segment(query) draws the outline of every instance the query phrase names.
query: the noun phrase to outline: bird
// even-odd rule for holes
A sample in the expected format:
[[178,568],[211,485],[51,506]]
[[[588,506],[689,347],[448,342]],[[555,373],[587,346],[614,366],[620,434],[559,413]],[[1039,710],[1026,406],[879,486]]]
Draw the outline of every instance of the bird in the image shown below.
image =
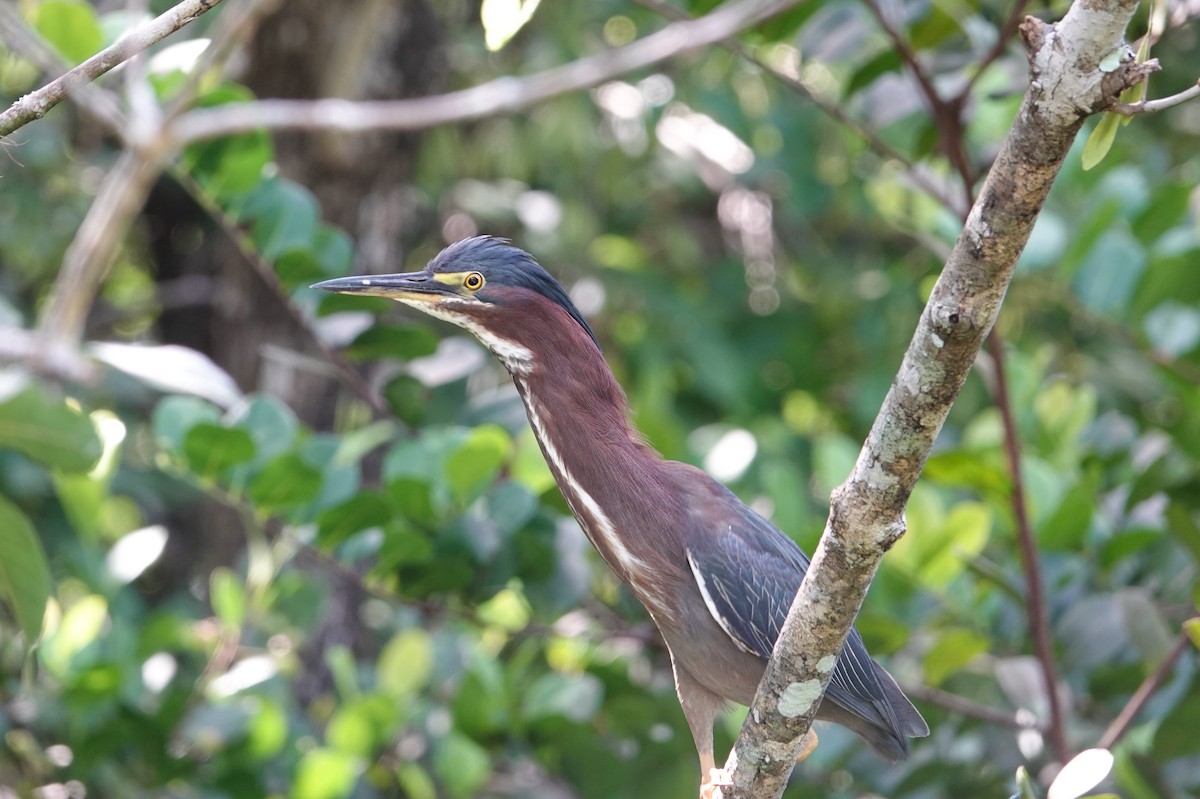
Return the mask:
[[[640,601],[659,630],[669,652],[678,698],[700,760],[701,797],[712,796],[728,778],[714,763],[713,724],[728,701],[749,706],[810,560],[795,542],[700,468],[662,458],[631,424],[625,394],[605,360],[596,335],[562,286],[528,253],[502,238],[476,235],[449,245],[418,272],[336,278],[315,284],[313,288],[341,294],[389,298],[471,332],[507,369],[523,402],[531,428],[561,494],[603,561]],[[908,755],[908,738],[929,735],[928,725],[891,676],[871,658],[858,631],[851,628],[816,717],[851,729],[885,760],[894,762]]]

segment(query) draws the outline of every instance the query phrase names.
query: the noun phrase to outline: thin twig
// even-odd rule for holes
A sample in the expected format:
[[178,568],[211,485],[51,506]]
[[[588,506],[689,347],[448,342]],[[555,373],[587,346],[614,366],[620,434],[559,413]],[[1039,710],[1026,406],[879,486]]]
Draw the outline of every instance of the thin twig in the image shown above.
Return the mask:
[[1004,52],[1009,42],[1016,34],[1021,21],[1024,17],[1029,0],[1016,0],[1001,27],[997,32],[997,37],[991,48],[982,56],[973,73],[958,95],[958,103],[964,103],[977,82],[989,66],[997,60]]
[[902,61],[912,74],[926,101],[938,132],[943,151],[963,180],[966,206],[971,206],[974,198],[973,186],[974,179],[965,143],[961,113],[963,96],[947,100],[941,97],[910,43],[900,30],[887,18],[878,0],[864,0],[865,4],[876,19],[880,27],[892,42]]
[[1130,104],[1116,103],[1110,108],[1112,112],[1127,116],[1160,111],[1179,105],[1187,101],[1200,97],[1200,78],[1192,87],[1176,94],[1156,100],[1139,102]]
[[799,4],[802,0],[742,0],[720,6],[717,10],[694,20],[677,22],[622,47],[520,78],[504,77],[468,89],[417,99],[359,102],[336,99],[309,101],[270,100],[231,104],[191,111],[177,121],[173,132],[179,144],[262,129],[361,131],[368,130],[416,130],[516,112],[560,95],[587,88],[727,38]]
[[[81,87],[87,85],[116,66],[188,24],[223,1],[221,0],[185,0],[153,20],[137,28],[112,45],[41,88],[19,99],[0,115],[0,136],[7,135],[30,122],[39,119],[66,97],[76,95]],[[5,0],[0,0],[0,11],[6,14],[13,7]]]
[[[13,5],[6,0],[0,0],[0,37],[12,52],[27,60],[45,75],[64,75],[41,91],[61,82],[62,91],[69,94],[86,114],[118,131],[124,130],[123,113],[114,95],[84,80],[72,77],[67,63],[34,31],[27,25]],[[8,118],[19,105],[27,102],[40,109],[43,101],[36,99],[36,92],[22,98],[0,116],[0,135],[6,135],[12,131],[6,127]],[[13,126],[12,130],[41,116],[60,100],[61,96],[48,104],[38,113]]]
[[1069,760],[1070,752],[1066,737],[1064,716],[1059,698],[1057,670],[1047,615],[1047,609],[1040,563],[1026,505],[1020,459],[1019,436],[1009,397],[1002,341],[998,333],[993,328],[987,339],[988,350],[994,360],[994,400],[1003,420],[1004,446],[1012,482],[1011,500],[1017,532],[1018,547],[1027,584],[1027,597],[1026,608],[1033,647],[1041,668],[1049,711],[1048,734],[1056,756],[1062,764]]
[[1178,635],[1171,649],[1151,674],[1147,676],[1101,737],[1097,746],[1109,750],[1120,741],[1153,694],[1166,679],[1174,668],[1176,662],[1187,648],[1192,644],[1186,630]]
[[[900,163],[913,183],[929,195],[961,217],[965,217],[969,207],[950,198],[942,187],[933,182],[909,157],[894,148],[880,137],[876,132],[846,112],[843,104],[823,97],[810,90],[801,80],[773,66],[753,53],[750,49],[734,38],[725,38],[718,43],[721,47],[756,65],[786,87],[815,105],[821,111],[863,140],[871,150],[882,158]],[[670,19],[679,20],[692,19],[687,13],[661,0],[634,0],[640,5]]]
[[903,689],[909,696],[944,708],[961,715],[975,718],[996,725],[1016,729],[1035,729],[1045,733],[1048,727],[1044,724],[1023,722],[1015,712],[1008,712],[991,707],[943,690],[929,686],[917,684],[906,684]]

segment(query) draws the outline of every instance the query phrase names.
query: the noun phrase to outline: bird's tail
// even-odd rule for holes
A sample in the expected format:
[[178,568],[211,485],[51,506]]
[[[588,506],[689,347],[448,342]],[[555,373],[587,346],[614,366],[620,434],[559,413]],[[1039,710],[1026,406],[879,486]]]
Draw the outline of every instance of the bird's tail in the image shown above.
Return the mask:
[[882,725],[871,725],[868,732],[860,729],[855,731],[862,735],[877,753],[892,761],[904,759],[908,753],[908,737],[927,737],[930,731],[928,725],[891,675],[882,667],[874,662],[875,669],[886,698],[885,702],[876,702],[887,707],[879,707]]

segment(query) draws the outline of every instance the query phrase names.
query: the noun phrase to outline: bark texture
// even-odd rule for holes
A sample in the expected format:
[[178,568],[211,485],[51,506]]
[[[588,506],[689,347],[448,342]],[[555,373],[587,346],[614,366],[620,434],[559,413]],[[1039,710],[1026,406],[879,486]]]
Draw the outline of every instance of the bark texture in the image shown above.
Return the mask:
[[886,399],[848,480],[833,493],[829,520],[811,566],[795,600],[749,714],[726,765],[733,784],[722,791],[725,798],[761,799],[780,796],[791,772],[801,740],[811,725],[834,663],[884,553],[905,533],[904,508],[935,440],[983,342],[996,319],[1015,266],[1065,156],[1088,115],[1106,109],[1123,89],[1142,80],[1155,65],[1133,63],[1131,51],[1116,70],[1102,73],[1099,64],[1112,51],[1125,47],[1122,34],[1137,5],[1136,0],[1076,0],[1064,19],[1052,26],[1028,17],[1020,30],[1030,56],[1030,83],[1019,112],[936,285]]

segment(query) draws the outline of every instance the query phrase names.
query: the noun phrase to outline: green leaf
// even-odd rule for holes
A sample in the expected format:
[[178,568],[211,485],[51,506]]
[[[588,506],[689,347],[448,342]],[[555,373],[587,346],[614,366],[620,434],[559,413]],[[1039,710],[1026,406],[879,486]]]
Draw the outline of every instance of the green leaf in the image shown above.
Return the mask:
[[472,740],[458,733],[451,733],[438,744],[433,757],[434,772],[452,799],[465,799],[476,796],[487,780],[491,772],[491,763],[487,752]]
[[253,439],[256,449],[256,454],[253,465],[260,466],[264,465],[271,459],[293,448],[299,426],[295,416],[291,409],[274,397],[260,394],[251,398],[244,411],[234,422],[236,426],[245,429]]
[[950,631],[941,637],[934,646],[928,650],[924,658],[924,667],[927,681],[934,686],[940,685],[950,676],[971,663],[978,656],[988,651],[991,645],[990,639],[971,630],[965,629],[957,629]]
[[373,757],[393,736],[399,716],[399,706],[391,698],[376,694],[347,700],[337,709],[326,730],[326,740],[332,746],[342,751],[365,758]]
[[1077,552],[1082,548],[1087,533],[1091,525],[1097,500],[1095,486],[1089,481],[1083,481],[1071,488],[1065,495],[1055,511],[1049,515],[1038,525],[1037,535],[1038,542],[1048,550],[1056,551]]
[[39,636],[51,587],[50,575],[43,550],[32,523],[19,508],[0,495],[0,553],[0,593],[25,635],[25,646],[30,646]]
[[354,264],[354,242],[344,231],[331,226],[322,224],[317,230],[313,240],[312,253],[325,274],[331,277],[346,274]]
[[329,748],[315,748],[305,753],[297,767],[291,793],[291,799],[336,799],[350,795],[357,781],[363,766],[359,758],[352,754]]
[[428,328],[420,325],[385,325],[379,324],[369,328],[359,335],[345,351],[346,356],[353,360],[369,360],[387,357],[407,360],[432,354],[437,348],[438,336]]
[[899,71],[902,66],[902,60],[897,50],[889,47],[871,58],[856,70],[849,80],[843,93],[843,97],[850,97],[875,82],[878,78],[887,73]]
[[194,426],[188,431],[184,441],[184,454],[190,466],[197,474],[210,478],[216,478],[231,467],[251,460],[255,453],[254,441],[246,431],[236,428],[227,428],[217,424],[203,422]]
[[276,756],[287,743],[288,733],[288,720],[285,711],[276,701],[259,695],[243,697],[241,701],[256,704],[247,726],[246,750],[252,759],[266,761]]
[[577,722],[583,722],[592,718],[599,709],[604,693],[603,684],[593,675],[586,673],[568,675],[557,672],[550,672],[538,677],[524,694],[521,710],[522,717],[529,720],[558,716]]
[[51,674],[60,679],[67,679],[73,667],[77,667],[76,657],[100,637],[108,619],[108,605],[104,597],[95,594],[82,597],[69,607],[56,628],[46,637],[39,651],[41,660]]
[[1200,651],[1200,618],[1191,618],[1184,622],[1183,628],[1194,648]]
[[[244,195],[262,183],[265,168],[275,157],[273,142],[268,133],[260,130],[188,145],[182,153],[181,164],[202,186],[220,200],[227,200]],[[202,95],[197,102],[198,107],[213,107],[230,103],[248,102],[256,98],[252,91],[238,84],[225,83]]]
[[396,770],[396,777],[405,797],[409,799],[437,799],[437,791],[432,779],[419,763],[410,761],[400,764]]
[[385,525],[391,519],[392,511],[388,503],[380,494],[372,492],[360,492],[343,502],[321,512],[317,519],[319,530],[319,540],[323,546],[331,547],[335,546],[361,530]]
[[396,700],[406,700],[426,684],[433,673],[433,641],[427,632],[419,628],[410,628],[397,633],[385,646],[376,663],[376,682],[379,690]]
[[1120,115],[1113,113],[1105,112],[1089,136],[1082,153],[1082,167],[1085,171],[1090,170],[1102,162],[1109,152],[1114,141],[1120,122]]
[[188,431],[194,426],[201,423],[216,423],[220,417],[218,409],[212,404],[194,397],[184,396],[169,396],[160,401],[154,410],[152,425],[156,442],[160,448],[182,453]]
[[322,474],[310,465],[298,454],[288,453],[271,461],[250,483],[247,493],[249,497],[262,512],[273,513],[310,502],[317,496],[322,484]]
[[69,472],[87,471],[94,467],[104,449],[90,417],[63,401],[51,397],[36,384],[30,384],[26,389],[0,405],[0,449],[14,449],[47,466]]
[[246,198],[239,210],[239,217],[253,221],[252,237],[258,252],[266,259],[273,260],[286,251],[297,248],[311,248],[314,240],[314,233],[319,223],[318,205],[312,193],[298,184],[282,178],[275,178],[261,183]]
[[446,459],[446,476],[456,497],[463,501],[473,498],[481,489],[492,481],[511,452],[512,442],[507,432],[499,425],[482,425],[472,430],[466,442]]
[[48,0],[38,5],[34,25],[39,34],[65,59],[74,65],[82,62],[100,50],[103,45],[103,34],[97,14],[91,4],[75,0]]
[[226,628],[230,630],[240,629],[244,623],[246,607],[245,589],[239,576],[227,567],[219,567],[214,569],[210,577],[210,600],[214,613]]

